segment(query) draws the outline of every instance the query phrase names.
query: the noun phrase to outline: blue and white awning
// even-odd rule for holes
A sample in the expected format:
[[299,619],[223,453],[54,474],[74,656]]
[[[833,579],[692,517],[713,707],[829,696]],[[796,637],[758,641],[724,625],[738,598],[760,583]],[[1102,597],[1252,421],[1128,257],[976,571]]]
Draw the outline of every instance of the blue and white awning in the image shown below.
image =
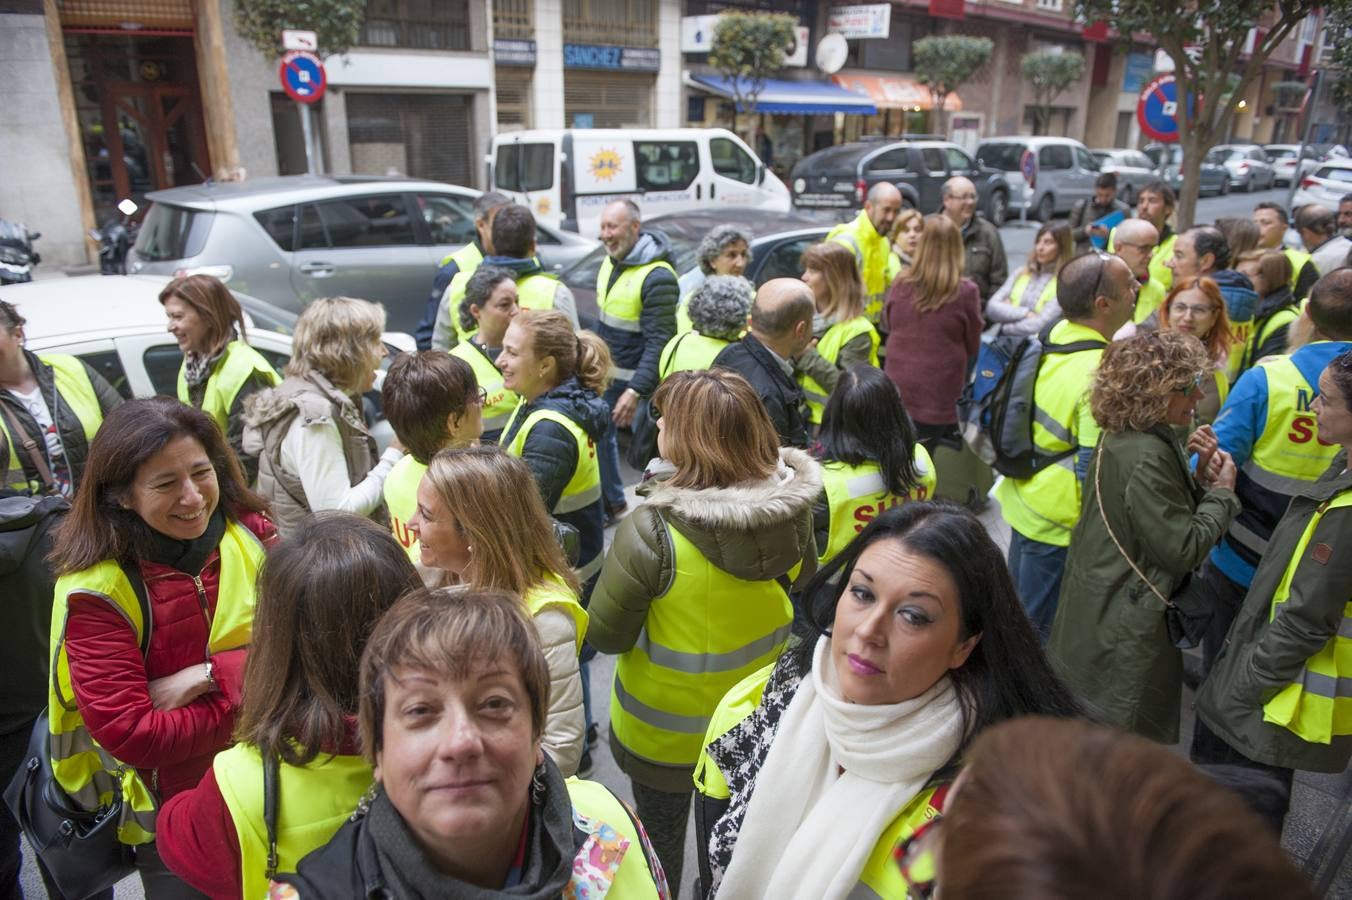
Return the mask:
[[[757,98],[758,112],[798,114],[827,114],[838,113],[872,115],[878,110],[870,97],[844,88],[829,82],[767,79]],[[719,96],[735,100],[732,80],[722,76],[693,74],[689,77],[701,88]],[[739,103],[738,112],[745,111]],[[741,78],[743,86],[748,81]]]

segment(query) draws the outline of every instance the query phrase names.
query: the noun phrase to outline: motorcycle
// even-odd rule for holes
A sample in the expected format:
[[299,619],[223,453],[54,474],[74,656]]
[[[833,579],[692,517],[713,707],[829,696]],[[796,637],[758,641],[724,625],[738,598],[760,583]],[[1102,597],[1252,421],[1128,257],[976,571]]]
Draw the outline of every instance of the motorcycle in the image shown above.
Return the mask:
[[135,240],[140,225],[131,218],[139,208],[131,199],[124,199],[118,204],[117,209],[120,215],[111,217],[105,220],[100,227],[90,230],[89,234],[99,245],[100,273],[106,275],[127,275],[127,259],[129,251]]
[[0,218],[0,285],[26,283],[32,280],[31,268],[40,262],[40,256],[33,247],[32,242],[41,237],[40,232],[29,231],[25,225]]

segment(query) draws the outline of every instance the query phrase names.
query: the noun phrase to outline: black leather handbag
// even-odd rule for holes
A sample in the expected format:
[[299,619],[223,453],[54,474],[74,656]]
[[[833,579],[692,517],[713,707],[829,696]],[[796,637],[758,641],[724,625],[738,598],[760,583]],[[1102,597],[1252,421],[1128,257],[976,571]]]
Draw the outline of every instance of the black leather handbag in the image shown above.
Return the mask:
[[119,840],[118,827],[123,800],[117,793],[109,805],[92,812],[83,809],[67,795],[55,778],[51,763],[48,715],[45,710],[36,720],[24,760],[5,791],[4,800],[42,864],[67,900],[82,900],[111,886],[135,870],[133,849]]

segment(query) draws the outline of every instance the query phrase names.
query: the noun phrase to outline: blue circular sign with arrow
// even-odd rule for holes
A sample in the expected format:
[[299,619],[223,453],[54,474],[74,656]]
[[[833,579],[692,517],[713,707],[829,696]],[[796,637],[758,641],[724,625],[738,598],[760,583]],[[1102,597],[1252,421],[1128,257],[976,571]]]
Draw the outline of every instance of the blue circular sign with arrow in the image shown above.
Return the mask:
[[1158,76],[1147,83],[1142,90],[1138,101],[1137,116],[1142,132],[1154,140],[1167,143],[1177,142],[1179,138],[1179,129],[1177,117],[1178,95],[1177,83],[1174,75],[1170,73]]
[[301,103],[314,103],[323,96],[326,86],[326,73],[322,62],[315,54],[305,51],[292,51],[283,56],[280,67],[280,76],[283,89],[290,98]]

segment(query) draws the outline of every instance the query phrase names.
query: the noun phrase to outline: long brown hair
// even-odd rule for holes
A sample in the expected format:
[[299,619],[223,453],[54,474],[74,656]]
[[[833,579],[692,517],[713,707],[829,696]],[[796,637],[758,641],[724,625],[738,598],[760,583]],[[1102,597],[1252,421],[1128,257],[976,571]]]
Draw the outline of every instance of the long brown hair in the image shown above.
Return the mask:
[[120,502],[133,484],[140,466],[177,437],[192,437],[204,448],[214,469],[219,488],[219,505],[228,518],[237,518],[242,511],[267,512],[267,502],[249,489],[240,464],[213,418],[168,396],[128,400],[108,414],[90,446],[83,478],[73,500],[71,511],[58,528],[51,557],[57,576],[79,571],[109,559],[126,562],[145,554],[156,532],[134,511],[122,507]]
[[307,516],[267,557],[260,572],[252,640],[244,672],[243,703],[237,719],[234,739],[256,745],[264,757],[278,755],[290,765],[304,766],[322,752],[336,752],[350,731],[347,720],[357,715],[359,704],[357,686],[360,658],[367,639],[379,618],[403,594],[423,586],[407,554],[386,528],[356,514],[328,511]]
[[557,311],[523,309],[512,319],[512,324],[530,334],[534,353],[538,359],[553,357],[556,362],[557,384],[575,376],[582,385],[600,395],[604,393],[612,378],[612,358],[608,347],[598,335],[588,330],[575,333],[567,316]]
[[802,261],[804,268],[814,269],[824,277],[828,295],[825,307],[818,310],[822,315],[836,318],[840,321],[848,321],[864,314],[863,286],[853,253],[843,245],[834,241],[825,241],[809,246],[803,253]]
[[473,551],[473,562],[466,582],[475,590],[501,590],[520,595],[549,575],[561,577],[576,594],[580,587],[553,532],[552,522],[527,465],[494,445],[442,450],[433,457],[424,477],[444,502]]
[[964,250],[960,230],[947,216],[940,214],[925,216],[925,222],[911,270],[904,278],[913,285],[913,306],[919,312],[935,311],[955,299],[964,268]]
[[671,486],[696,489],[723,488],[749,481],[767,478],[774,473],[779,457],[778,434],[759,396],[742,375],[725,368],[676,372],[659,385],[651,404],[660,411],[667,439],[665,443],[676,472],[668,481]]
[[[1044,234],[1050,234],[1056,242],[1058,251],[1057,256],[1051,265],[1052,274],[1058,273],[1063,266],[1074,256],[1074,245],[1072,231],[1067,223],[1046,223],[1040,227],[1034,238],[1034,248]],[[1028,261],[1023,270],[1031,275],[1037,274],[1042,270],[1040,265],[1036,261],[1034,253],[1030,253]]]
[[230,339],[232,330],[236,330],[240,340],[247,340],[244,314],[238,301],[223,282],[211,275],[197,274],[175,278],[159,293],[159,301],[162,306],[170,299],[176,297],[194,309],[207,325],[207,337],[211,350],[221,347]]

